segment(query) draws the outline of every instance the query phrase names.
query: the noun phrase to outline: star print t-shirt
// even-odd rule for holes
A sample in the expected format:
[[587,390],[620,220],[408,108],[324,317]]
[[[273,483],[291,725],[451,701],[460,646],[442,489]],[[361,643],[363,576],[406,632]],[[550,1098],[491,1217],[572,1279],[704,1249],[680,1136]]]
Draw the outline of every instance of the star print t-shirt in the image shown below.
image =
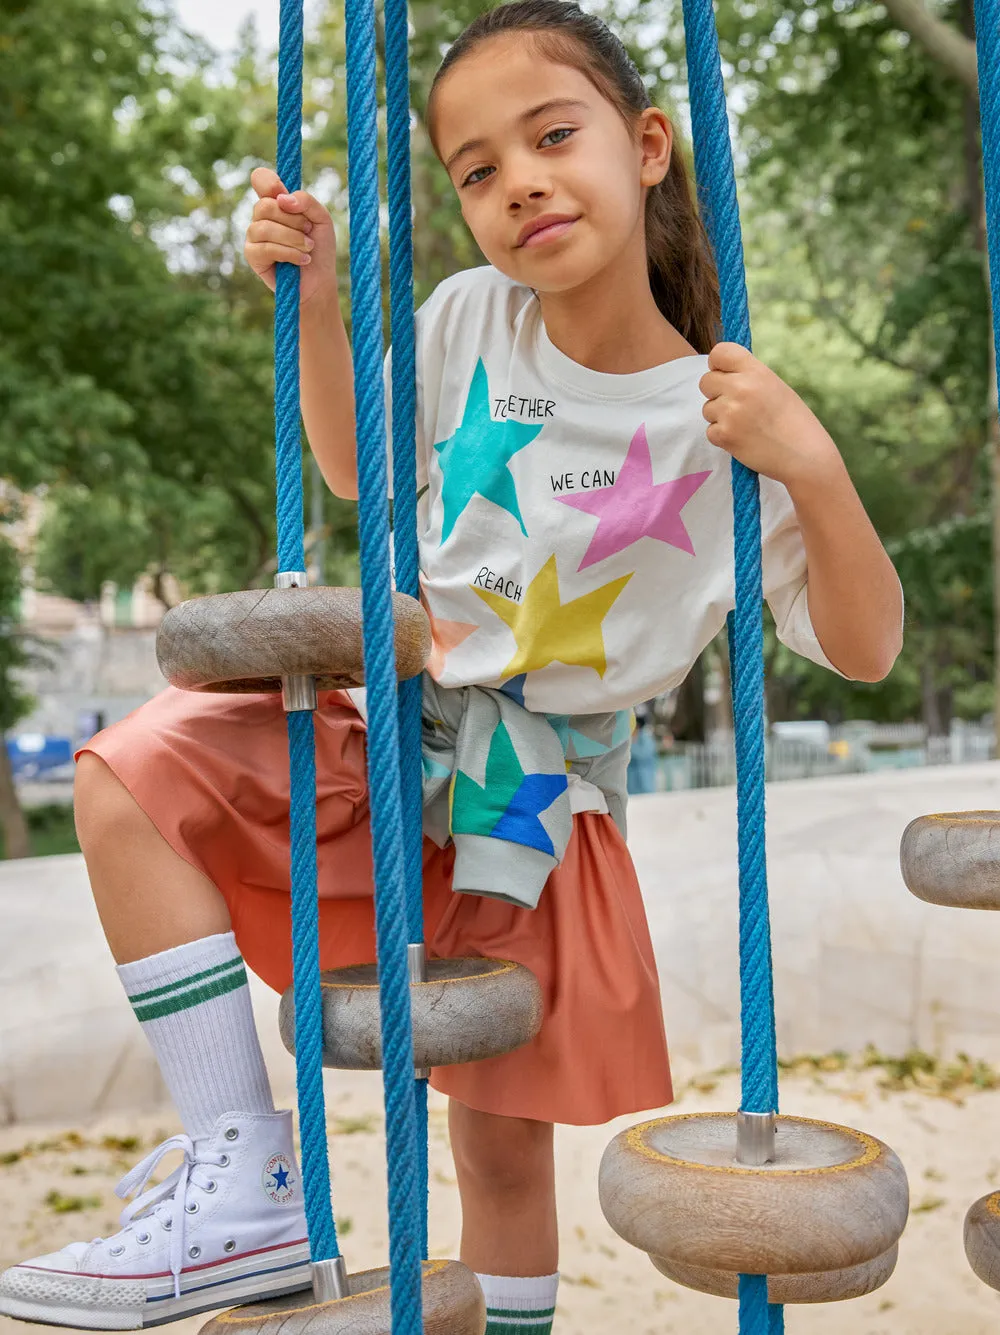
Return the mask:
[[[417,466],[422,495],[418,518],[422,590],[434,631],[429,673],[443,686],[484,685],[505,690],[533,711],[565,715],[620,710],[679,685],[734,605],[733,530],[729,455],[708,441],[699,382],[707,369],[707,356],[688,356],[632,374],[597,373],[571,360],[549,341],[535,293],[487,266],[445,279],[417,313]],[[783,643],[834,672],[816,637],[808,613],[804,545],[787,490],[761,477],[764,590]]]

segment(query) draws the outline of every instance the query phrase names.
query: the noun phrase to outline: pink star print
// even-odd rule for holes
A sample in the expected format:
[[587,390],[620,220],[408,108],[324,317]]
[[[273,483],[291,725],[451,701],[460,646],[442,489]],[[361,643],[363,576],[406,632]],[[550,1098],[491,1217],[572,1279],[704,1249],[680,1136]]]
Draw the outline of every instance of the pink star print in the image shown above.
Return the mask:
[[650,452],[644,424],[637,429],[613,486],[577,494],[556,496],[557,500],[597,517],[599,522],[578,571],[626,548],[643,537],[652,537],[694,555],[694,547],[681,516],[681,510],[710,475],[710,471],[687,474],[678,479],[657,484],[653,484]]

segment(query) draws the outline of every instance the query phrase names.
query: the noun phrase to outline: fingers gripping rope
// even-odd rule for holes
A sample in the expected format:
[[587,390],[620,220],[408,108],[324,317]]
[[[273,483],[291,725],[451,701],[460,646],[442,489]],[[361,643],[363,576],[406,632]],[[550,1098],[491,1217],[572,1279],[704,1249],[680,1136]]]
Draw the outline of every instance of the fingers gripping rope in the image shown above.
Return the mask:
[[[777,1112],[777,1072],[769,918],[765,855],[761,533],[758,477],[734,459],[732,465],[734,524],[735,611],[729,621],[737,771],[742,1057],[742,1109],[747,1113]],[[750,348],[750,328],[742,244],[726,104],[712,0],[683,0],[696,172],[701,208],[719,269],[724,337]],[[778,1335],[783,1329],[782,1309],[768,1304],[766,1277],[741,1275],[739,1289],[739,1329],[742,1335]]]

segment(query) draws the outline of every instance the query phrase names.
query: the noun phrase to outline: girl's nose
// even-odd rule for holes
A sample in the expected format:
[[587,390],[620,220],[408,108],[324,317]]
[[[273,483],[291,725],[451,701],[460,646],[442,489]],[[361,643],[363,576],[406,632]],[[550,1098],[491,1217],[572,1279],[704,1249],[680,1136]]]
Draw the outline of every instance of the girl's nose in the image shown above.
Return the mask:
[[544,170],[540,170],[540,164],[534,155],[520,155],[508,162],[504,173],[508,206],[513,210],[528,202],[543,200],[551,193],[551,186]]
[[529,202],[543,200],[549,196],[552,190],[546,185],[538,183],[534,184],[512,185],[508,191],[508,205],[513,211]]

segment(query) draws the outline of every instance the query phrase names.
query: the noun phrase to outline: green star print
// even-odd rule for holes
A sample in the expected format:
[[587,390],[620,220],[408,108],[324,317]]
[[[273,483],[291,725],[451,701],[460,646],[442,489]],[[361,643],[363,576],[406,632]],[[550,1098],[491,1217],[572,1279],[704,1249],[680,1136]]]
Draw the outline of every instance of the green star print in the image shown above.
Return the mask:
[[517,521],[523,534],[527,533],[519,508],[513,476],[508,469],[509,460],[535,438],[543,428],[509,419],[496,421],[490,416],[488,379],[483,361],[479,358],[472,380],[461,424],[450,438],[435,445],[443,478],[441,493],[444,510],[441,544],[449,538],[459,517],[474,496],[478,495],[510,513]]

